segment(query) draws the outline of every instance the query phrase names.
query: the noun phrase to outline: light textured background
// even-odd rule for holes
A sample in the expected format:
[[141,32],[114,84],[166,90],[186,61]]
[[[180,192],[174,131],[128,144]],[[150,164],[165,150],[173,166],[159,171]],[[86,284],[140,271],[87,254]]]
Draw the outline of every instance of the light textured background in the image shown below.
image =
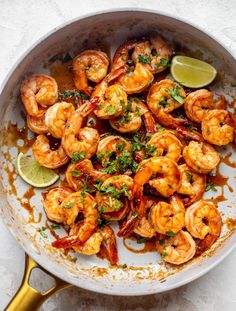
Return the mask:
[[[25,0],[0,0],[0,84],[8,71],[17,58],[40,37],[57,26],[79,15],[109,8],[134,7],[155,9],[178,16],[197,25],[206,30],[229,48],[236,57],[236,26],[235,22],[236,10],[236,0],[154,0],[150,1],[130,0],[122,0],[118,1],[110,0],[70,0],[39,0],[35,1]],[[58,310],[96,310],[100,311],[104,310],[130,310],[141,311],[145,310],[172,311],[227,311],[236,310],[236,250],[229,257],[210,273],[191,283],[178,289],[164,294],[145,297],[116,297],[100,295],[76,288],[71,288],[57,294],[51,298],[42,306],[41,311]],[[20,285],[23,272],[24,260],[24,252],[7,230],[0,219],[0,310],[3,310],[7,303]]]

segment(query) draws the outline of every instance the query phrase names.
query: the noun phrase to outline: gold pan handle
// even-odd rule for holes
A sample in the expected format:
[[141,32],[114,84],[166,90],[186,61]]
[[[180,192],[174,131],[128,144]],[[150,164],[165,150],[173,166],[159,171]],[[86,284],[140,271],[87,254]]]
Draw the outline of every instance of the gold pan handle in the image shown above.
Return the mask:
[[[25,270],[23,279],[21,285],[19,289],[6,308],[5,311],[33,311],[38,310],[45,300],[53,294],[58,291],[64,288],[72,286],[72,285],[54,276],[42,268],[30,257],[26,253],[25,264]],[[42,270],[48,274],[54,279],[56,284],[51,288],[45,292],[41,293],[29,285],[29,280],[31,273],[34,268],[38,268]]]

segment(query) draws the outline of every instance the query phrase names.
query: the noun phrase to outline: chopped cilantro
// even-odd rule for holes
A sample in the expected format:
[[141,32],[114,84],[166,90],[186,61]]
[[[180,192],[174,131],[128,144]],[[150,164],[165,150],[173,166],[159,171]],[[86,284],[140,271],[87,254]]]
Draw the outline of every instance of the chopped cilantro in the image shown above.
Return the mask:
[[143,55],[139,55],[138,57],[138,61],[141,63],[151,63],[152,59],[151,57]]
[[167,252],[163,252],[161,255],[163,259],[169,254]]
[[166,236],[171,237],[177,236],[175,235],[177,234],[172,231],[168,231],[164,234],[166,234]]
[[164,239],[160,239],[159,242],[159,243],[162,247],[163,245],[164,247],[165,241]]
[[127,264],[123,264],[122,267],[122,268],[126,269],[124,268],[127,268]]
[[52,224],[51,227],[53,229],[59,229],[60,227],[60,225],[58,224]]
[[74,177],[78,178],[78,177],[82,176],[82,173],[76,170],[72,170],[74,171],[71,171],[71,175]]
[[217,190],[214,183],[211,182],[207,182],[205,190],[207,192],[211,190],[215,192],[217,192]]
[[179,94],[180,87],[176,82],[174,85],[174,89],[172,90],[168,88],[167,87],[166,91],[171,97],[173,99],[181,104],[185,103],[184,102],[184,97]]
[[106,111],[108,115],[112,115],[116,113],[117,109],[117,107],[111,105],[107,107]]
[[142,244],[146,242],[148,240],[146,238],[142,237],[141,237],[137,239],[137,244]]
[[123,151],[125,146],[125,143],[124,142],[116,145],[116,149],[119,151]]
[[167,67],[168,65],[168,59],[162,58],[160,59],[160,63],[163,67]]
[[80,92],[79,90],[69,90],[62,92],[58,92],[58,97],[63,100],[66,99],[71,99],[75,98],[79,99],[81,98],[85,100],[89,98],[88,95],[85,94]]
[[145,150],[146,153],[153,153],[157,150],[156,149],[153,145],[147,144]]
[[191,173],[187,171],[186,173],[185,171],[186,178],[187,176],[188,181],[191,181],[193,176],[192,175]]
[[39,232],[40,234],[43,238],[47,238],[48,236],[44,231],[47,229],[44,227],[43,226]]
[[195,126],[191,124],[186,127],[191,131],[197,130],[196,126]]
[[66,209],[69,209],[73,207],[75,204],[75,202],[71,203],[69,203],[62,206]]
[[77,161],[82,160],[85,158],[86,154],[84,151],[80,151],[82,152],[74,152],[72,155],[71,161],[72,163],[76,163]]

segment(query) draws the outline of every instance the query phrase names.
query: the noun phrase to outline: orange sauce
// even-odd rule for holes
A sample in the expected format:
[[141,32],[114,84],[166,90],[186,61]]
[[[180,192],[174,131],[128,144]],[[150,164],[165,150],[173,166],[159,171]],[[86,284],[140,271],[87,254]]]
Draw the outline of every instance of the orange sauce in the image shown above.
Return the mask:
[[71,62],[62,63],[62,62],[57,61],[50,65],[49,66],[50,74],[57,82],[59,91],[71,90],[76,88],[74,84],[72,70],[70,69],[71,67]]
[[235,228],[236,228],[236,219],[230,218],[229,218],[225,220],[225,224],[226,224],[229,230],[231,230]]
[[[27,152],[34,142],[35,138],[28,138],[28,130],[26,127],[20,128],[17,127],[17,124],[12,124],[10,120],[7,127],[7,128],[3,130],[1,134],[3,138],[3,145],[5,145],[9,147],[9,148],[13,147],[17,147],[19,151],[24,153]],[[23,146],[19,146],[16,142],[20,139],[24,141],[24,145]]]
[[[154,252],[156,251],[155,240],[156,239],[152,239],[145,241],[144,246],[142,249],[135,249],[129,246],[126,241],[128,239],[126,238],[123,239],[123,244],[126,248],[127,249],[132,252],[135,253],[141,253]],[[138,240],[133,236],[131,237],[129,237],[129,239],[136,240]]]
[[226,156],[222,157],[221,162],[227,165],[228,166],[233,167],[231,168],[236,168],[236,162],[231,161],[230,158],[232,156],[232,152],[229,152]]
[[9,193],[15,196],[17,195],[17,191],[15,186],[14,183],[15,179],[14,175],[15,173],[13,169],[13,171],[11,170],[7,167],[6,170],[8,177],[8,181],[10,186],[10,190]]

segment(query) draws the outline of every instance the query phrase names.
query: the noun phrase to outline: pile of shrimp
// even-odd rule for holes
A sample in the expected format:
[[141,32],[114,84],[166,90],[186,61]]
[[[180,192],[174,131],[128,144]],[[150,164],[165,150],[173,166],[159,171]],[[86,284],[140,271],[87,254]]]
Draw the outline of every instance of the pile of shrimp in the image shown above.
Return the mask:
[[[218,96],[206,89],[186,90],[179,84],[169,78],[161,79],[160,73],[168,68],[173,52],[171,46],[158,37],[150,39],[136,39],[125,42],[116,50],[112,63],[104,52],[97,50],[86,50],[72,59],[72,72],[75,86],[73,90],[65,90],[63,99],[59,94],[56,80],[50,76],[41,74],[33,75],[22,82],[20,93],[27,115],[27,125],[31,131],[38,134],[32,147],[33,156],[42,166],[53,169],[63,166],[66,170],[66,184],[49,189],[43,201],[44,210],[50,221],[66,225],[69,230],[67,235],[52,242],[52,247],[73,250],[84,255],[93,255],[105,250],[112,265],[118,263],[118,256],[116,236],[110,224],[119,220],[120,228],[117,237],[125,237],[134,236],[155,240],[156,250],[166,262],[177,265],[183,264],[211,247],[221,233],[222,219],[216,205],[210,200],[203,199],[207,175],[215,169],[220,161],[220,155],[215,147],[235,143],[235,116],[226,109],[226,102],[223,96]],[[110,130],[105,134],[100,132],[97,124],[104,124]],[[57,148],[51,149],[50,144],[51,137],[58,140]],[[75,99],[70,95],[75,93],[80,97]]]

